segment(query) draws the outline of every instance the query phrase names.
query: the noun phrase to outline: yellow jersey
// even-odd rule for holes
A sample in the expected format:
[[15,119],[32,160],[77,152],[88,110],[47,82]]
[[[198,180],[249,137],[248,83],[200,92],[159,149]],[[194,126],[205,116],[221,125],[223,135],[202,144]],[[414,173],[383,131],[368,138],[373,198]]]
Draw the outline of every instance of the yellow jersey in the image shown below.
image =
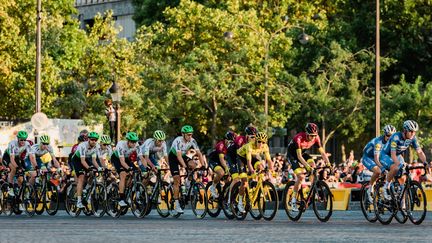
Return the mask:
[[263,144],[262,143],[261,148],[258,148],[256,143],[254,142],[256,141],[252,141],[248,143],[247,143],[237,150],[237,154],[242,157],[247,159],[247,161],[252,161],[252,156],[256,156],[264,153],[265,154],[265,158],[267,161],[271,160],[271,158],[268,145],[267,144]]

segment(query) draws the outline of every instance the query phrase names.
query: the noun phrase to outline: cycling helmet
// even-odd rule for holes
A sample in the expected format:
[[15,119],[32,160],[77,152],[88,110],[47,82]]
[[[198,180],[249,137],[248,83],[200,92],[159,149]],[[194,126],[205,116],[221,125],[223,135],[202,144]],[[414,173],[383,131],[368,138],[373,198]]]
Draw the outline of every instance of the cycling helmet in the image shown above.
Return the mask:
[[384,125],[383,131],[386,136],[389,136],[396,132],[396,128],[392,125],[386,125],[385,127]]
[[256,136],[256,140],[257,142],[259,141],[263,142],[267,142],[268,138],[267,134],[263,132],[258,132]]
[[100,144],[101,143],[105,145],[107,145],[111,144],[111,140],[110,136],[106,135],[102,135],[100,140]]
[[156,130],[153,135],[153,138],[157,140],[165,140],[166,138],[166,134],[161,130]]
[[20,139],[24,139],[24,140],[28,138],[28,133],[25,131],[19,131],[17,134],[17,138]]
[[314,123],[307,123],[305,129],[306,133],[309,135],[318,135],[318,126]]
[[228,131],[225,135],[225,139],[231,141],[233,141],[235,139],[236,135],[233,131]]
[[87,141],[88,139],[88,135],[86,134],[80,134],[78,138],[79,143],[80,142]]
[[88,138],[91,139],[99,139],[99,134],[98,133],[93,131],[94,132],[90,132],[88,135]]
[[407,131],[417,131],[419,128],[418,123],[412,120],[406,120],[403,124],[403,129]]
[[245,129],[245,133],[248,135],[255,135],[259,132],[258,131],[255,127],[251,126],[247,126]]
[[192,133],[194,132],[193,127],[189,125],[186,125],[182,127],[181,130],[182,133]]
[[138,135],[134,132],[128,132],[126,135],[126,139],[133,142],[137,142],[139,140]]
[[50,138],[49,136],[44,134],[45,135],[41,135],[39,138],[39,142],[45,144],[49,144],[50,142]]

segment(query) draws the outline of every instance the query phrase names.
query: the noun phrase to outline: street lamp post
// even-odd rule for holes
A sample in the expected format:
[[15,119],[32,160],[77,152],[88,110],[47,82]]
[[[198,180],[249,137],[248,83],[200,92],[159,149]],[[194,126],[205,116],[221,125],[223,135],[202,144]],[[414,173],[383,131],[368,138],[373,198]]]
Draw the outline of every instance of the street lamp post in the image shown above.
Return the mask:
[[[237,26],[249,28],[259,36],[264,46],[265,51],[264,56],[264,86],[265,90],[264,95],[264,105],[265,131],[268,132],[268,83],[269,77],[268,64],[270,51],[270,47],[275,37],[277,37],[279,33],[289,28],[294,28],[301,29],[302,33],[297,38],[299,42],[303,45],[307,44],[310,40],[310,36],[304,32],[304,28],[296,25],[287,25],[287,21],[286,24],[280,28],[270,34],[270,36],[268,39],[264,38],[265,34],[253,27],[249,25],[245,24],[238,24]],[[224,33],[224,38],[227,40],[232,40],[234,36],[233,31],[228,31]]]
[[120,139],[121,131],[120,133],[121,121],[121,114],[120,103],[122,99],[122,90],[120,86],[114,81],[113,81],[112,85],[109,89],[108,92],[111,96],[112,100],[115,104],[116,114],[116,137],[115,135],[116,141],[115,141],[117,145],[117,142],[121,140]]
[[376,0],[376,75],[375,73],[376,79],[376,95],[375,99],[376,103],[375,105],[376,111],[375,115],[376,123],[375,121],[376,131],[376,136],[380,136],[380,0]]
[[36,24],[37,22],[36,35],[36,79],[35,96],[36,100],[35,113],[37,113],[41,111],[41,15],[40,17],[41,9],[41,0],[37,0],[37,19]]

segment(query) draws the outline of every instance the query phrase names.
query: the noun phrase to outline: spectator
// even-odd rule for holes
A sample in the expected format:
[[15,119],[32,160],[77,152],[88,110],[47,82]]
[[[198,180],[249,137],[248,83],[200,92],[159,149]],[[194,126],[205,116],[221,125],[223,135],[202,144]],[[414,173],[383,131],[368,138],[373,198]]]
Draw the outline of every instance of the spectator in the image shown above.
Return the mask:
[[112,141],[116,140],[114,138],[116,127],[116,121],[117,119],[116,112],[110,99],[106,99],[104,103],[105,103],[106,108],[105,113],[107,117],[109,124],[110,131],[110,135],[111,141]]

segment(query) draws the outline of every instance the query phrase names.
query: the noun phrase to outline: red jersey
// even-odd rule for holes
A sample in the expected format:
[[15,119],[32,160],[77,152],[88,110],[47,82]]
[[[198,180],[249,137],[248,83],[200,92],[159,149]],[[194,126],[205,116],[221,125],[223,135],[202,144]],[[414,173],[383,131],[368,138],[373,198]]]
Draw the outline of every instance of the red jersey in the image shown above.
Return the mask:
[[296,147],[302,149],[302,150],[311,148],[314,145],[318,145],[316,146],[321,147],[321,144],[319,136],[317,136],[313,139],[311,141],[307,141],[307,134],[304,132],[300,132],[294,137],[292,141],[298,146]]
[[238,136],[234,139],[234,143],[238,149],[239,148],[243,146],[243,145],[247,143],[247,139],[246,136]]
[[72,146],[71,153],[74,154],[75,153],[77,149],[79,144],[76,144]]
[[226,154],[227,152],[227,148],[225,144],[224,140],[222,140],[218,142],[215,146],[215,150],[217,154]]

